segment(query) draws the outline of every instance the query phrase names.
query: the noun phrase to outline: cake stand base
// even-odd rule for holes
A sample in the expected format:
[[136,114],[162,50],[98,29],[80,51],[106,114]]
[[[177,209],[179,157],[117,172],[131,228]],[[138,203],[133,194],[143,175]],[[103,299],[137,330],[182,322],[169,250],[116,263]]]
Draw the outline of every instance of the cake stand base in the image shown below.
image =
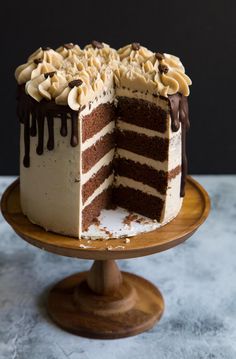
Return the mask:
[[181,211],[176,218],[166,225],[151,232],[141,233],[133,237],[126,243],[123,238],[116,239],[89,241],[83,239],[79,240],[45,231],[40,227],[31,223],[22,212],[20,204],[19,182],[17,181],[10,185],[3,195],[1,202],[2,214],[18,235],[31,244],[47,251],[70,257],[95,260],[89,272],[85,272],[73,275],[63,280],[53,287],[49,294],[47,306],[49,315],[59,326],[72,333],[86,337],[110,339],[131,336],[151,328],[162,315],[164,308],[164,302],[161,294],[157,288],[145,279],[130,273],[120,272],[114,260],[138,257],[163,251],[173,247],[183,242],[191,236],[207,218],[210,208],[210,200],[205,190],[192,178],[188,176],[186,186],[186,193]]
[[164,309],[164,301],[162,296],[158,289],[152,284],[143,278],[126,272],[120,272],[115,262],[111,260],[105,261],[95,261],[90,271],[73,275],[61,281],[53,287],[49,294],[47,306],[48,312],[50,316],[59,326],[68,331],[78,335],[92,338],[107,339],[112,339],[126,337],[134,335],[144,331],[152,327],[161,317]]

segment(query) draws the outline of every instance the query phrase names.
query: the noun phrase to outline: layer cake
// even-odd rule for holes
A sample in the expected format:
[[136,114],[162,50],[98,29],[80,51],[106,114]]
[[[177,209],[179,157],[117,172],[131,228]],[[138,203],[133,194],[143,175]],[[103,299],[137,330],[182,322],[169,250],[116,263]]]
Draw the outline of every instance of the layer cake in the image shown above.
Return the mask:
[[17,68],[15,74],[18,84],[18,115],[21,124],[20,153],[20,182],[21,204],[24,214],[33,222],[48,230],[75,237],[81,238],[83,233],[99,215],[102,209],[116,205],[158,221],[163,225],[175,217],[181,208],[184,192],[187,163],[185,148],[186,131],[189,126],[187,98],[191,82],[178,58],[172,55],[153,52],[137,43],[130,44],[118,50],[113,49],[107,44],[94,41],[83,49],[73,44],[66,44],[55,50],[48,48],[40,48],[28,58],[27,62]]

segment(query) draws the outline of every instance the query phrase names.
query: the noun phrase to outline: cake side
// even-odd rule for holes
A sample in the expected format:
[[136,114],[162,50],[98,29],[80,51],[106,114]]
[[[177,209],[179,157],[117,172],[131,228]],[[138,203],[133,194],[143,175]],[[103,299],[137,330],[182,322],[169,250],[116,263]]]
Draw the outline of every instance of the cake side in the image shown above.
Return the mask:
[[[61,124],[60,123],[60,118],[55,118],[54,126],[55,146],[55,151],[49,151],[45,145],[44,150],[44,154],[40,156],[36,151],[38,144],[38,140],[36,136],[31,138],[30,143],[30,167],[26,168],[23,163],[24,157],[24,125],[21,123],[20,146],[20,191],[22,211],[33,223],[40,225],[47,230],[54,231],[58,233],[71,235],[77,237],[80,235],[79,227],[80,207],[79,209],[80,197],[80,191],[79,172],[80,162],[79,147],[71,147],[69,137],[62,137],[60,133]],[[48,130],[46,125],[44,129],[45,135],[45,139],[48,138]],[[70,124],[70,120],[67,120],[69,129]]]
[[22,209],[31,221],[40,225],[46,229],[80,238],[83,232],[100,213],[102,209],[110,205],[111,201],[123,207],[154,219],[164,224],[176,216],[181,207],[187,169],[185,142],[186,131],[189,125],[187,98],[191,81],[187,76],[179,59],[171,55],[152,52],[136,43],[124,47],[117,51],[102,43],[94,42],[82,49],[78,45],[66,44],[56,50],[42,47],[29,57],[28,62],[16,69],[16,77],[20,87],[20,95],[18,99],[18,113],[21,123],[21,165],[20,172]]

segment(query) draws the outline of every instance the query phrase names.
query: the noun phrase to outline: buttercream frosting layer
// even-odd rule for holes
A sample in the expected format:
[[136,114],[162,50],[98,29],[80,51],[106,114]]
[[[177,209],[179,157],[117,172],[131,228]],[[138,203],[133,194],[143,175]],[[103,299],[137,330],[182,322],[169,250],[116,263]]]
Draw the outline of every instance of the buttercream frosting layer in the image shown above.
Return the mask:
[[189,96],[189,86],[192,82],[185,73],[185,70],[179,58],[175,56],[168,54],[155,53],[136,43],[130,44],[117,50],[104,43],[94,41],[82,49],[76,44],[69,43],[61,46],[55,50],[48,48],[40,48],[33,53],[25,64],[19,66],[14,73],[17,81],[20,85],[25,84],[25,90],[27,94],[39,102],[43,99],[55,101],[58,105],[67,105],[73,110],[77,111],[95,100],[97,96],[101,96],[103,93],[115,88],[127,88],[133,90],[165,97],[176,93],[180,93],[185,96]]

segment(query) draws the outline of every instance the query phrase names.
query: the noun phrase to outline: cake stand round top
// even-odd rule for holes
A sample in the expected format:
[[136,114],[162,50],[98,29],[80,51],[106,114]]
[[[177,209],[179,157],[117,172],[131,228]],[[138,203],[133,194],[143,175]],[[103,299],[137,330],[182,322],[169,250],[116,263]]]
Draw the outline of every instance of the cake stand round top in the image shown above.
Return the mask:
[[98,260],[115,259],[123,259],[143,256],[166,250],[179,244],[191,236],[205,220],[209,214],[210,206],[210,200],[208,194],[200,184],[192,178],[188,176],[186,186],[186,193],[181,210],[177,217],[168,224],[153,231],[144,233],[131,237],[128,242],[123,238],[118,239],[100,240],[76,239],[46,231],[42,228],[36,225],[32,224],[22,212],[20,205],[19,186],[19,179],[12,183],[3,194],[1,203],[2,213],[6,220],[12,227],[18,235],[31,244],[45,250],[64,256]]

